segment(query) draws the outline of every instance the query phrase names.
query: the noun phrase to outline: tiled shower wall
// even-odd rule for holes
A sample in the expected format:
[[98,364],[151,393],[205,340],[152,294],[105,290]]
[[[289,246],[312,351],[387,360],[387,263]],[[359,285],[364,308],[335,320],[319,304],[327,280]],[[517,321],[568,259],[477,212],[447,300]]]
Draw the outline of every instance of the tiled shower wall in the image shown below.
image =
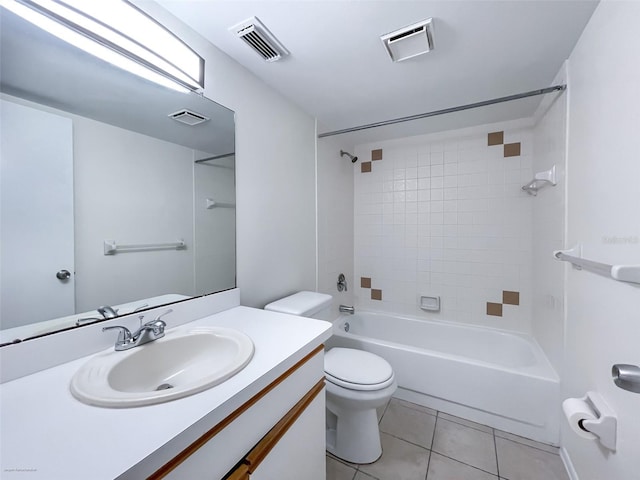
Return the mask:
[[[354,261],[356,306],[368,309],[530,332],[532,304],[532,199],[520,188],[532,179],[532,129],[523,120],[427,135],[361,145],[354,151],[362,163],[354,175]],[[440,311],[424,311],[419,306],[421,296],[440,297]]]

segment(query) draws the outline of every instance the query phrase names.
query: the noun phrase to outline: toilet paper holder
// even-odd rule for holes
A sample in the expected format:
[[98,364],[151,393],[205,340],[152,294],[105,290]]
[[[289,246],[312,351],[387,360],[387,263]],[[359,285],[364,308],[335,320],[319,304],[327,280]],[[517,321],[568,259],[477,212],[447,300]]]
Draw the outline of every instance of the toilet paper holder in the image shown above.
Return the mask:
[[596,392],[590,391],[582,398],[593,410],[598,418],[594,420],[585,419],[579,422],[580,428],[595,435],[603,446],[615,452],[616,446],[617,424],[617,418],[614,412],[606,403],[600,394]]

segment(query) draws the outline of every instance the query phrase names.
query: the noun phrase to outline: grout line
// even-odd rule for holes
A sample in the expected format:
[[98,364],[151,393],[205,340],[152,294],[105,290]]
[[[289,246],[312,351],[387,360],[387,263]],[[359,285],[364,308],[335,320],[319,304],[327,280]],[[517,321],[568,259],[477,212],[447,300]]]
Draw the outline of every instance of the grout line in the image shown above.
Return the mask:
[[438,421],[439,411],[436,411],[436,419],[435,419],[433,431],[431,441],[431,447],[429,451],[429,456],[427,464],[427,469],[426,473],[425,480],[428,480],[429,474],[429,470],[431,458],[433,453],[433,449],[435,437]]
[[[437,417],[439,411],[430,408],[419,405],[414,403],[399,399],[396,400],[400,400],[403,403],[397,402],[397,406],[403,408],[409,409],[417,412],[432,416]],[[424,410],[422,410],[428,408],[436,413],[429,412]],[[415,404],[415,407],[411,406]],[[386,414],[386,408],[385,411]]]
[[495,433],[495,429],[493,432],[493,437],[494,449],[496,461],[496,467],[498,475],[499,478],[500,476],[500,469],[499,465],[497,449],[497,445]]
[[391,403],[391,399],[389,399],[378,422],[378,424],[379,426],[382,421],[382,420],[387,412],[388,409]]
[[[486,473],[495,477],[500,477],[497,474],[480,468],[476,466],[466,463],[460,460],[436,451],[432,451],[432,452],[437,454],[448,459],[464,465],[480,471]],[[504,478],[503,480],[509,480],[505,478]]]
[[[379,478],[367,473],[363,471],[358,471],[358,472],[363,474],[365,477],[376,480],[381,480]],[[355,474],[354,477],[355,479]]]
[[[430,465],[431,454],[434,444],[437,427],[438,421],[438,415],[436,415],[433,431],[430,446],[429,463]],[[436,414],[440,412],[436,411]],[[428,468],[427,471],[428,473]]]
[[[461,417],[450,416],[453,418],[445,418],[440,416],[440,413],[446,413],[438,411],[438,417],[445,421],[447,421],[476,430],[477,431],[491,435],[495,434],[495,429],[491,427],[486,425],[478,424],[490,429],[492,431],[487,433],[487,431],[474,426],[463,423],[460,421],[456,421],[456,419]],[[478,422],[473,422],[467,419],[468,422],[476,423]],[[466,420],[465,418],[461,420]],[[451,414],[446,414],[449,415]]]
[[[542,448],[532,445],[527,444],[527,443],[498,435],[494,435],[498,438],[525,446],[536,449],[545,453],[558,456],[560,455],[559,451],[559,447],[556,447],[552,445],[548,445],[549,448],[553,448],[558,450],[558,452],[551,452]],[[518,437],[533,442],[537,442],[534,440],[528,439],[525,437]],[[536,443],[541,443],[540,441]]]
[[430,451],[430,448],[428,448],[422,445],[413,442],[403,438],[387,432],[381,431],[381,433],[402,441],[409,444],[420,448],[425,450]]
[[[429,450],[429,455],[428,459],[426,472],[425,476],[425,480],[428,480],[429,473],[429,469],[432,452],[433,451]],[[435,427],[434,430],[435,432]],[[432,441],[433,443],[433,438]]]

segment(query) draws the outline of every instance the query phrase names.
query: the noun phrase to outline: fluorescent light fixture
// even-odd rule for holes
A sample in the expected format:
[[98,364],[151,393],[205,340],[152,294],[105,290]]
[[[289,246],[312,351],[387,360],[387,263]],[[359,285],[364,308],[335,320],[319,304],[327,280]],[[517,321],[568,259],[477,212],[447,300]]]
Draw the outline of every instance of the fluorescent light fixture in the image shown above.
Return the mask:
[[0,5],[50,33],[75,46],[110,63],[161,85],[181,91],[201,91],[204,85],[204,60],[167,29],[125,0],[0,0]]

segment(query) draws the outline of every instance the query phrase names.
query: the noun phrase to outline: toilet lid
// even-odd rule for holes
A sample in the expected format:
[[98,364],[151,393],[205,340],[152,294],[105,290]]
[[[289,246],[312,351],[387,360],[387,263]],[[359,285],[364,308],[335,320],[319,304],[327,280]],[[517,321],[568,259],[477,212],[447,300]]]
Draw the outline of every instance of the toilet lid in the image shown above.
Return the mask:
[[372,353],[354,349],[335,347],[325,353],[324,366],[326,376],[328,380],[337,385],[356,390],[374,390],[384,388],[392,383],[394,379],[392,367],[386,360]]

